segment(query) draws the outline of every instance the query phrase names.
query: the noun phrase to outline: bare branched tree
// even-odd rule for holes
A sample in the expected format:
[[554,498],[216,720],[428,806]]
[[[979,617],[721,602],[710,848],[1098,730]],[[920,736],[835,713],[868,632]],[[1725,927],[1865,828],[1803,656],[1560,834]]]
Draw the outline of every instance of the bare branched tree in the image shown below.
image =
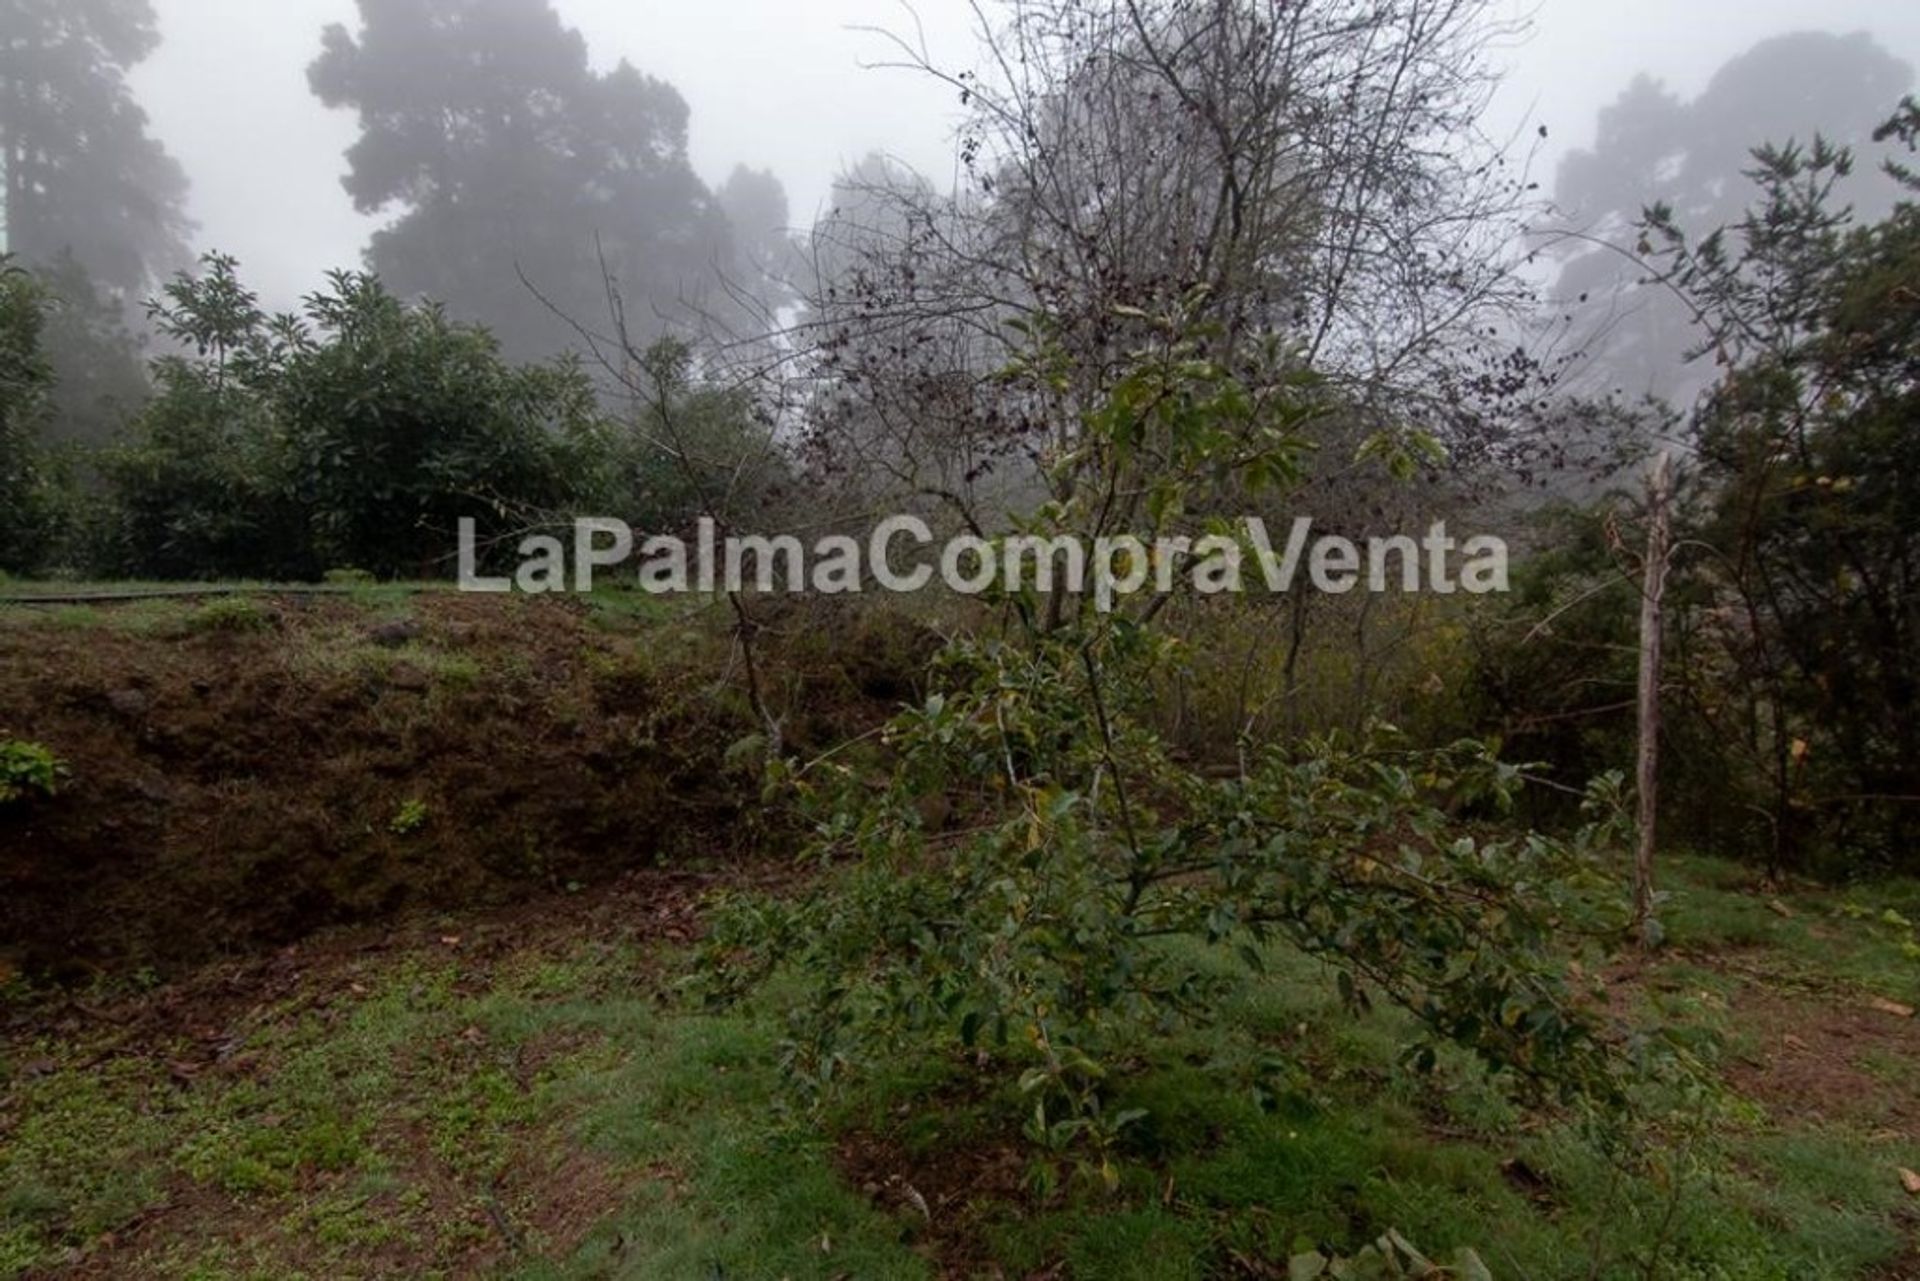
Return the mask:
[[[982,70],[946,71],[913,41],[891,36],[897,64],[949,82],[971,112],[961,140],[962,186],[949,196],[883,162],[869,162],[842,183],[836,209],[815,234],[816,281],[797,335],[833,385],[814,407],[812,444],[840,466],[956,506],[969,524],[1041,477],[1063,498],[1081,479],[1071,464],[1078,417],[1099,402],[1123,356],[1141,341],[1147,320],[1195,300],[1220,354],[1237,359],[1265,344],[1276,366],[1310,367],[1327,380],[1340,411],[1326,420],[1330,487],[1350,472],[1351,445],[1381,430],[1429,433],[1468,463],[1495,451],[1499,409],[1538,390],[1543,372],[1514,342],[1531,297],[1515,257],[1531,187],[1477,125],[1494,82],[1485,54],[1516,31],[1483,0],[1308,0],[1010,0],[978,15],[987,53]],[[1040,319],[1069,359],[1069,377],[1044,398],[995,378]]]

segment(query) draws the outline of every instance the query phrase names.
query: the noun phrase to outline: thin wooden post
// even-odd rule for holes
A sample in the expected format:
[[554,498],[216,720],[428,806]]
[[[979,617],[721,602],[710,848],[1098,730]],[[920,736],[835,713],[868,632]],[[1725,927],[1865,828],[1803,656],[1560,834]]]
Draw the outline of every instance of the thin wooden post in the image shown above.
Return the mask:
[[1651,947],[1659,941],[1659,930],[1654,911],[1654,858],[1658,793],[1658,744],[1661,716],[1660,695],[1663,625],[1663,600],[1671,553],[1670,513],[1672,492],[1672,459],[1664,450],[1655,460],[1648,481],[1649,537],[1642,589],[1638,685],[1638,743],[1636,781],[1638,809],[1638,837],[1633,880],[1633,930],[1642,947]]

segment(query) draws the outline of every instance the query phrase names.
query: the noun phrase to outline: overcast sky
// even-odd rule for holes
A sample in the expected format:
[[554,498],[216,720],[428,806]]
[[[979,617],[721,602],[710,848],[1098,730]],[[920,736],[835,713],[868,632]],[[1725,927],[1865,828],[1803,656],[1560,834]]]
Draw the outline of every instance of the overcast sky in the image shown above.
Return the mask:
[[[837,169],[873,149],[887,150],[945,184],[951,179],[955,103],[949,90],[906,72],[873,68],[892,52],[862,25],[914,34],[916,18],[897,0],[557,0],[565,20],[583,31],[600,66],[626,59],[674,84],[690,103],[692,160],[716,184],[737,163],[773,168],[788,189],[796,223],[809,223]],[[333,266],[354,266],[375,220],[357,216],[338,182],[355,129],[351,112],[329,112],[307,90],[305,74],[327,22],[357,24],[353,0],[156,0],[166,43],[136,75],[136,88],[161,137],[190,173],[198,246],[235,253],[273,305],[287,306]],[[1920,65],[1920,4],[1897,0],[1502,0],[1535,18],[1530,40],[1506,53],[1511,73],[1498,110],[1516,124],[1523,115],[1550,127],[1541,178],[1546,181],[1561,150],[1590,140],[1596,112],[1638,71],[1648,71],[1690,97],[1720,65],[1764,36],[1790,30],[1871,31],[1893,54]],[[957,66],[971,60],[973,17],[966,0],[921,0],[912,9],[937,60]]]

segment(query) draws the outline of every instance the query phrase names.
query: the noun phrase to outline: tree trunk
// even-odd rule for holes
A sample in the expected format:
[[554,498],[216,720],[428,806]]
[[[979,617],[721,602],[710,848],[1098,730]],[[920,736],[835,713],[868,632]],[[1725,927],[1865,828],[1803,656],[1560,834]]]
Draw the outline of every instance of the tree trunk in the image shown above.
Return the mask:
[[1670,556],[1671,455],[1664,451],[1656,458],[1648,483],[1649,536],[1642,591],[1638,685],[1638,746],[1636,780],[1638,811],[1638,839],[1633,878],[1633,930],[1642,947],[1651,947],[1658,943],[1659,933],[1654,913],[1653,861],[1655,848],[1658,793],[1657,780],[1664,593]]

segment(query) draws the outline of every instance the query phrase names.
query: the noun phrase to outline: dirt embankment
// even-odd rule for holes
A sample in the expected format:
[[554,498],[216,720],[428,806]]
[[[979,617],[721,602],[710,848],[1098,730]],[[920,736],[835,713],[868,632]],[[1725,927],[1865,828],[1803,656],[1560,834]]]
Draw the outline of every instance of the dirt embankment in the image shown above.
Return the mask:
[[[424,904],[450,909],[496,903],[671,860],[744,857],[785,837],[762,810],[750,762],[756,725],[728,676],[728,646],[696,625],[651,623],[576,601],[425,595],[379,607],[334,598],[221,601],[137,617],[20,610],[0,617],[0,734],[49,746],[70,769],[56,798],[0,809],[0,963],[58,977],[151,965],[158,970]],[[830,742],[878,721],[902,692],[898,679],[873,665],[874,644],[793,643],[774,635],[795,744]],[[857,671],[833,657],[835,650],[860,657]]]

